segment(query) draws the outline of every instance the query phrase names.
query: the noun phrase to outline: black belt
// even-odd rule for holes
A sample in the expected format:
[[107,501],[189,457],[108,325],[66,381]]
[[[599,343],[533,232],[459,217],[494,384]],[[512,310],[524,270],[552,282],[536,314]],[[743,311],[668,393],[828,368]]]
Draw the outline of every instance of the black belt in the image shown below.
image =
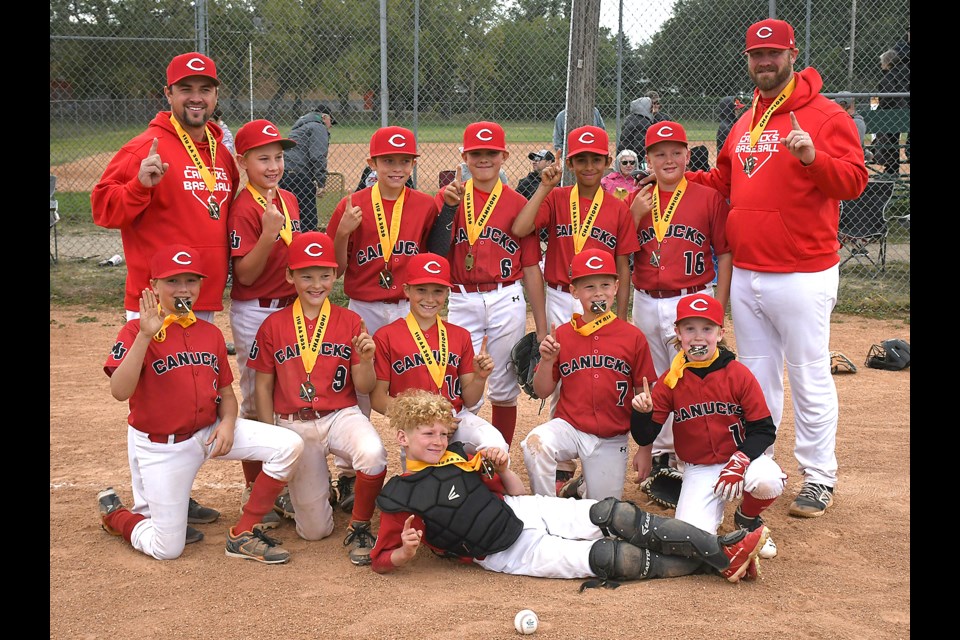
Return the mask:
[[290,305],[297,299],[296,295],[273,299],[269,298],[259,298],[258,303],[261,308],[274,308],[279,309]]
[[291,421],[308,421],[320,419],[332,413],[337,410],[315,410],[311,408],[300,408],[297,412],[289,414],[277,414],[280,419]]

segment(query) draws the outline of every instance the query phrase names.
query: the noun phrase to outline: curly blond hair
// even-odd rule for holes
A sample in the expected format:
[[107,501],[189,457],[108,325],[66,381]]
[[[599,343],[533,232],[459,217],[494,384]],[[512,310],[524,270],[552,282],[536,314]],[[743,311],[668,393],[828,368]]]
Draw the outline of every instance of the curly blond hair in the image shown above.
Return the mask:
[[439,423],[448,427],[448,434],[452,434],[457,426],[451,403],[445,398],[441,396],[422,389],[408,389],[401,392],[393,401],[388,410],[388,415],[392,427],[410,433],[414,431],[417,427]]

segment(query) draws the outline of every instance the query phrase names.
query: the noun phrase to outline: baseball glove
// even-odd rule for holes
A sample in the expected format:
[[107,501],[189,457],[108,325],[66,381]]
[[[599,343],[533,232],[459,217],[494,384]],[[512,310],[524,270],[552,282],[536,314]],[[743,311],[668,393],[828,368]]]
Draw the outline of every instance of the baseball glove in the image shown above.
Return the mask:
[[676,469],[668,466],[658,469],[644,484],[643,489],[654,502],[666,508],[675,509],[679,500],[682,484],[682,473]]
[[520,339],[513,347],[510,353],[510,361],[520,387],[527,395],[534,399],[539,399],[534,390],[533,383],[534,372],[540,360],[539,343],[535,332],[529,332]]

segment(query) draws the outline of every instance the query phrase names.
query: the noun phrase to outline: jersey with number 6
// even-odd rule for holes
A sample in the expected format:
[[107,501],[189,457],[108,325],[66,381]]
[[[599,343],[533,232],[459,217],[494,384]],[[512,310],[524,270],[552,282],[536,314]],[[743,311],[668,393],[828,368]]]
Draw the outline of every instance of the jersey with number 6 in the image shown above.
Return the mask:
[[[361,317],[354,312],[331,303],[330,315],[317,358],[309,379],[317,391],[312,403],[299,397],[300,385],[308,379],[300,353],[293,315],[293,304],[269,315],[260,326],[246,366],[262,372],[276,374],[273,399],[275,413],[294,413],[302,408],[311,408],[318,411],[340,409],[358,405],[351,373],[352,366],[360,362],[359,354],[353,348],[352,339],[361,333]],[[318,320],[305,318],[308,340],[313,335]]]
[[[376,352],[374,360],[377,379],[389,381],[389,395],[394,398],[405,389],[415,388],[437,393],[450,401],[455,411],[459,412],[464,407],[461,395],[460,376],[474,372],[474,351],[470,334],[461,327],[444,321],[448,342],[448,362],[442,383],[439,390],[408,328],[405,318],[401,318],[379,329],[373,336],[376,346]],[[422,332],[435,360],[439,357],[439,339],[438,324]]]
[[649,381],[657,380],[646,338],[635,325],[617,318],[587,336],[578,334],[570,323],[575,322],[582,326],[580,319],[576,318],[557,327],[555,338],[560,346],[559,354],[553,365],[553,379],[562,381],[555,416],[564,419],[580,431],[602,437],[613,437],[630,431],[631,403],[637,388],[642,388],[643,376]]

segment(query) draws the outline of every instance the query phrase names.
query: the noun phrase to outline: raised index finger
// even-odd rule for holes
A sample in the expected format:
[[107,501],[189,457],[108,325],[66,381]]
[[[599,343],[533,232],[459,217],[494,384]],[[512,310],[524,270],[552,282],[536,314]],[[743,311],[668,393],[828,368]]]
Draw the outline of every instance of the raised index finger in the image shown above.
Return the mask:
[[404,529],[407,529],[412,528],[412,524],[414,517],[412,513],[406,520],[404,524]]
[[360,332],[363,333],[367,333],[367,330],[365,325],[365,321],[361,320],[360,328]]
[[148,155],[153,155],[157,154],[158,148],[158,138],[155,137],[151,145]]
[[802,130],[802,129],[793,111],[790,111],[790,116],[793,130]]
[[480,351],[481,353],[485,353],[487,348],[488,336],[484,335],[481,342]]
[[551,323],[550,330],[548,334],[552,337],[555,337],[556,331],[556,323]]
[[642,379],[643,392],[647,395],[649,396],[650,392],[649,384],[647,378],[644,376]]
[[349,192],[347,198],[346,207],[348,213],[352,213],[353,206],[352,201],[352,192]]
[[274,194],[274,190],[273,188],[269,188],[266,195],[266,200],[269,205],[273,202]]
[[459,183],[462,182],[462,165],[458,163],[455,173],[455,181]]

